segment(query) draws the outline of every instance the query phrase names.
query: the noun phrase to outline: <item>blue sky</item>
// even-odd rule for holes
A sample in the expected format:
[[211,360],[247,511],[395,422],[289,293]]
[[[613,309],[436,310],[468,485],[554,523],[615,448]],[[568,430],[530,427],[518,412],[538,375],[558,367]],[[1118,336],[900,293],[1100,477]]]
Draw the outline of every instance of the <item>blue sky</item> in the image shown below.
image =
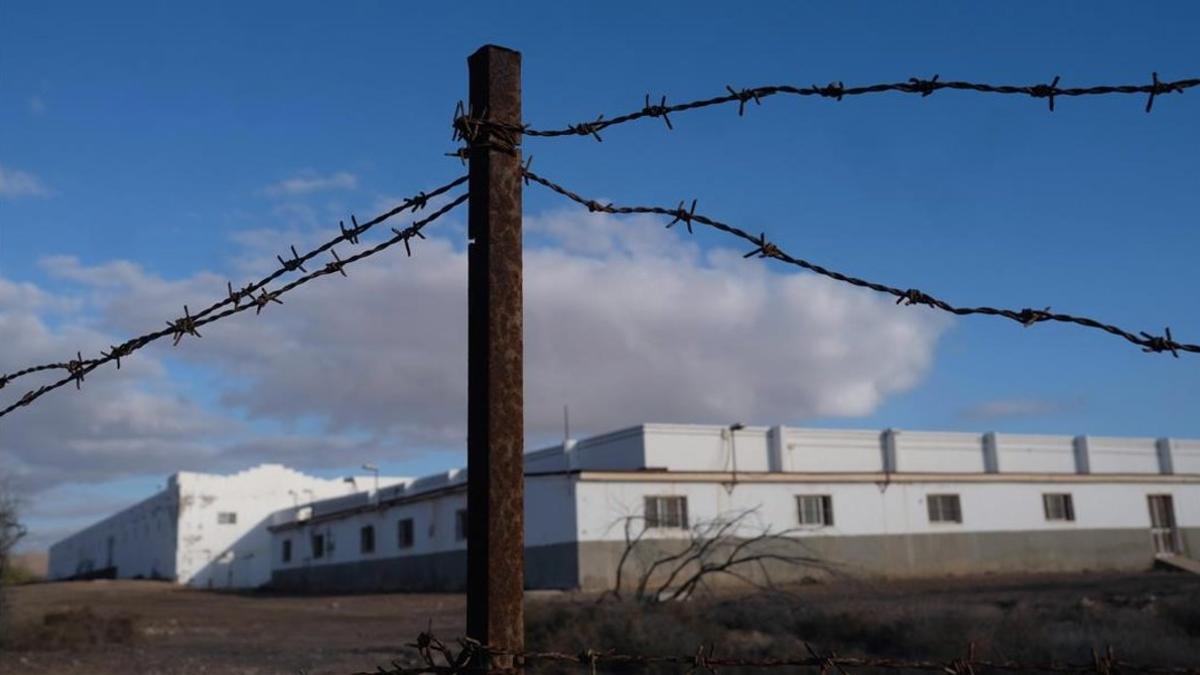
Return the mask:
[[[727,3],[340,4],[292,3],[5,4],[0,10],[0,169],[8,176],[9,194],[0,194],[0,278],[84,307],[34,312],[66,345],[76,330],[116,335],[125,327],[101,285],[46,259],[73,255],[75,268],[92,270],[125,260],[158,283],[192,283],[206,274],[238,277],[264,256],[246,242],[252,232],[328,233],[338,219],[459,176],[449,125],[455,104],[466,92],[465,57],[481,44],[497,42],[524,52],[524,117],[536,126],[558,126],[639,108],[645,93],[675,101],[718,95],[728,85],[871,83],[925,76],[1027,85],[1060,76],[1065,86],[1197,77],[1200,47],[1192,34],[1200,13],[1192,3],[903,3],[773,3],[748,8]],[[1200,92],[1164,96],[1147,116],[1142,96],[1061,99],[1052,115],[1043,101],[942,91],[929,98],[883,95],[834,101],[777,97],[739,117],[731,106],[676,115],[670,134],[655,120],[610,129],[601,144],[585,137],[528,141],[538,171],[593,196],[623,203],[671,205],[694,196],[707,214],[768,234],[794,255],[901,287],[917,287],[956,303],[1055,308],[1157,333],[1167,324],[1181,341],[1200,342],[1200,317],[1194,269],[1200,242],[1194,207]],[[891,383],[869,409],[795,405],[816,412],[758,423],[1200,437],[1200,357],[1147,355],[1111,336],[1070,326],[1019,327],[985,317],[947,321],[913,307],[906,322],[939,321],[928,361]],[[334,424],[317,412],[257,410],[229,392],[230,369],[163,351],[137,389],[248,425],[241,435],[325,433],[353,443],[387,433],[359,419]],[[40,483],[31,498],[34,524],[68,528],[71,515],[36,513],[47,492],[75,485],[116,501],[144,496],[170,472],[129,463]],[[452,466],[461,455],[416,433],[403,454],[375,459],[396,473],[415,473]],[[533,186],[526,193],[526,213],[551,221],[568,206]],[[8,433],[0,420],[0,447],[32,467],[29,429]],[[327,185],[280,199],[270,188],[297,177]],[[704,257],[732,243],[703,232],[685,244]],[[336,476],[364,459],[315,463],[311,470]],[[752,359],[737,331],[724,338],[731,358]],[[546,248],[567,245],[537,229],[530,241]],[[38,404],[53,409],[74,392],[57,392]],[[460,236],[461,215],[445,231]],[[790,349],[810,349],[800,333]],[[135,376],[106,372],[92,379]]]

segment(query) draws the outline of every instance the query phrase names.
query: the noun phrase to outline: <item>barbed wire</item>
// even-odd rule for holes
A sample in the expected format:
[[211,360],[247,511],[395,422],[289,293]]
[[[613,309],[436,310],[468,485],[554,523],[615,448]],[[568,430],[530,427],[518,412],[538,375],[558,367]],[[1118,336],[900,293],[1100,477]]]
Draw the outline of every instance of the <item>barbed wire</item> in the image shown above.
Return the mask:
[[[346,277],[344,267],[401,243],[411,257],[411,238],[424,238],[422,231],[426,226],[464,202],[468,195],[464,193],[426,216],[401,229],[392,228],[393,236],[352,256],[340,258],[333,247],[340,243],[359,244],[359,237],[377,225],[411,208],[414,213],[426,207],[431,200],[466,182],[468,177],[464,176],[428,192],[423,192],[361,224],[352,214],[350,228],[340,221],[338,235],[302,255],[291,245],[289,258],[277,256],[280,267],[261,279],[237,290],[227,281],[227,296],[194,315],[185,304],[183,317],[167,322],[167,327],[128,340],[112,347],[98,358],[84,359],[80,353],[72,360],[29,367],[0,376],[0,388],[20,377],[34,373],[55,370],[66,370],[68,375],[52,383],[29,391],[18,400],[0,410],[0,418],[54,390],[73,382],[79,389],[86,375],[103,365],[114,361],[119,370],[121,359],[162,338],[170,336],[175,346],[186,336],[202,337],[198,331],[200,327],[253,308],[258,316],[269,304],[283,304],[279,297],[316,278],[336,273]],[[269,284],[283,275],[298,270],[304,274],[274,291],[266,290]],[[324,252],[329,252],[333,260],[311,273],[303,265]]]
[[[805,642],[806,653],[789,657],[743,657],[718,655],[714,645],[700,645],[692,655],[655,655],[622,653],[611,650],[584,649],[575,654],[551,651],[517,651],[492,648],[468,638],[459,638],[457,652],[429,632],[422,632],[411,646],[418,652],[419,666],[405,666],[394,660],[389,670],[379,666],[373,675],[458,675],[462,673],[514,673],[525,667],[540,663],[580,665],[593,674],[602,666],[630,667],[677,666],[686,668],[688,673],[702,671],[715,675],[717,669],[729,667],[755,669],[780,668],[811,668],[823,673],[831,672],[846,673],[856,668],[926,671],[963,675],[984,671],[1111,674],[1116,673],[1178,674],[1200,672],[1198,668],[1134,664],[1119,659],[1111,647],[1101,652],[1094,651],[1091,661],[1080,663],[997,661],[980,658],[975,652],[974,645],[969,645],[963,658],[950,659],[909,659],[873,656],[840,656],[835,653],[822,653]],[[512,663],[507,666],[497,666],[494,661]],[[372,675],[363,671],[354,675]]]
[[849,87],[839,80],[822,86],[773,85],[739,89],[726,85],[728,94],[669,105],[665,95],[655,104],[647,93],[640,109],[606,119],[603,114],[592,120],[568,125],[562,128],[537,128],[527,124],[505,124],[489,120],[485,111],[465,111],[461,103],[457,107],[453,123],[457,138],[471,140],[482,130],[537,137],[590,136],[601,142],[600,132],[610,127],[647,118],[661,118],[669,131],[674,129],[670,114],[728,104],[737,103],[739,117],[744,116],[749,102],[760,106],[763,99],[779,95],[826,98],[840,101],[847,97],[890,92],[920,95],[923,99],[942,89],[1004,95],[1020,95],[1047,100],[1049,111],[1054,112],[1056,98],[1120,94],[1127,95],[1146,94],[1145,112],[1150,113],[1158,96],[1169,93],[1180,93],[1200,85],[1200,77],[1162,82],[1154,71],[1149,84],[1105,85],[1082,87],[1059,87],[1060,77],[1056,76],[1048,83],[1029,85],[1000,85],[963,81],[942,81],[936,73],[931,79],[910,78],[906,81]]
[[1143,332],[1136,333],[1086,317],[1054,312],[1048,306],[1042,309],[1025,308],[1017,310],[984,306],[959,307],[914,288],[902,289],[844,274],[800,258],[793,257],[767,238],[765,232],[756,236],[745,230],[697,213],[697,200],[693,199],[689,207],[682,200],[676,208],[637,206],[616,206],[587,198],[531,171],[528,162],[522,170],[526,182],[533,181],[595,212],[615,214],[652,214],[672,217],[667,229],[683,222],[690,234],[693,230],[693,223],[699,223],[743,240],[755,247],[742,257],[770,258],[808,270],[831,279],[893,296],[897,304],[924,305],[957,315],[982,315],[1006,318],[1028,327],[1047,321],[1068,323],[1105,331],[1141,347],[1144,352],[1169,352],[1178,359],[1179,351],[1200,353],[1200,345],[1182,343],[1175,340],[1169,326],[1161,336]]

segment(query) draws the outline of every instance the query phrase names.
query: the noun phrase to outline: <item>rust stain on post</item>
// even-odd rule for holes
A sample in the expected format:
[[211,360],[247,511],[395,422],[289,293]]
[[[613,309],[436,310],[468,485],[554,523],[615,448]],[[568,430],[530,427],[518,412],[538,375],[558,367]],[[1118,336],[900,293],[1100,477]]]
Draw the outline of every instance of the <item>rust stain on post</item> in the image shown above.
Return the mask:
[[[468,568],[467,635],[493,647],[516,651],[524,648],[523,629],[523,409],[522,190],[519,138],[483,127],[470,141],[469,202],[468,506]],[[500,123],[521,123],[521,61],[519,52],[491,45],[482,47],[468,58],[470,77],[470,114]]]

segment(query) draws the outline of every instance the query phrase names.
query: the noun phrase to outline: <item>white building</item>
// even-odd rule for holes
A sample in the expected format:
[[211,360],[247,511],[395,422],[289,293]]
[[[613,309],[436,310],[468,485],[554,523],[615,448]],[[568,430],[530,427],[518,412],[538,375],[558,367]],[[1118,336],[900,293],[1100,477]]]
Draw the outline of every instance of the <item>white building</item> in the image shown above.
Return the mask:
[[[1150,567],[1158,556],[1200,554],[1200,440],[846,430],[648,424],[526,454],[526,585],[531,588],[610,588],[630,536],[638,540],[622,579],[636,578],[640,568],[679,548],[699,530],[741,515],[736,532],[742,541],[764,530],[786,531],[784,542],[825,563],[821,573],[885,576],[910,576],[1015,571],[1129,570]],[[462,589],[465,585],[466,471],[454,470],[362,495],[281,510],[271,519],[273,586],[300,590]],[[810,566],[775,565],[746,573],[769,573],[775,578],[817,575]]]
[[[374,477],[327,480],[308,476],[278,465],[267,464],[231,475],[180,472],[170,477],[164,490],[51,546],[49,558],[49,575],[55,579],[104,577],[166,579],[193,586],[219,588],[260,586],[271,579],[271,536],[267,528],[269,518],[280,509],[298,503],[356,492],[373,485]],[[390,485],[404,479],[379,479],[382,485]]]

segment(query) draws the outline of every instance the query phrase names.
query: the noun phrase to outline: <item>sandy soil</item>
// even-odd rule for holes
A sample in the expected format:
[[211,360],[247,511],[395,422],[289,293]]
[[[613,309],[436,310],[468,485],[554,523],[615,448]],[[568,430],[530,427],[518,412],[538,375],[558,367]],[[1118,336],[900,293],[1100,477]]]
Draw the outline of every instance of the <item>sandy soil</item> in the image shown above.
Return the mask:
[[181,588],[162,582],[138,581],[95,581],[36,584],[16,587],[9,592],[10,628],[16,634],[42,623],[45,615],[89,606],[99,618],[132,617],[134,634],[129,644],[82,645],[49,651],[34,641],[33,648],[0,654],[0,674],[25,674],[83,672],[96,675],[142,673],[348,673],[373,669],[411,651],[403,647],[431,624],[436,634],[461,635],[466,601],[459,595],[390,594],[345,596],[299,597],[218,593]]

